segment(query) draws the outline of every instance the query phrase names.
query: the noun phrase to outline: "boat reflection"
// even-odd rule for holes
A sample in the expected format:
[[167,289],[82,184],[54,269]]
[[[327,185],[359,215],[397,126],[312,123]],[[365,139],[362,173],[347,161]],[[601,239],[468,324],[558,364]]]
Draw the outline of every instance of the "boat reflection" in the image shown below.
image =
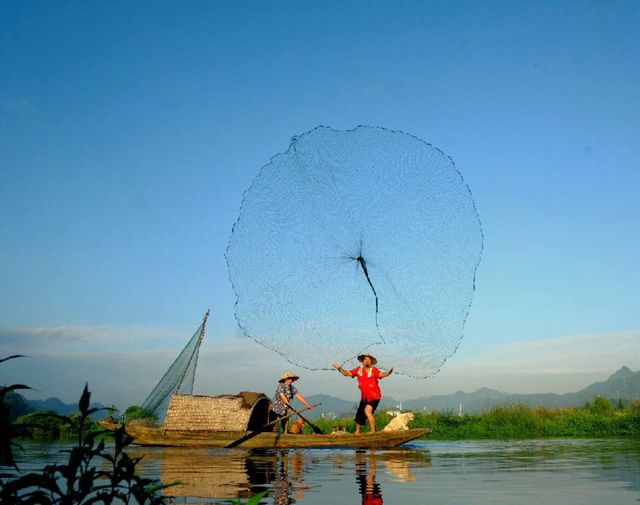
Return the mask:
[[165,485],[173,484],[164,490],[165,495],[175,499],[180,504],[182,498],[192,504],[193,499],[204,500],[245,499],[264,490],[275,505],[290,505],[303,501],[305,494],[314,491],[315,486],[311,483],[321,461],[330,462],[330,473],[353,475],[354,469],[359,492],[363,504],[382,504],[382,491],[378,480],[410,483],[416,479],[411,469],[429,466],[430,462],[427,452],[402,449],[378,451],[372,449],[331,451],[321,450],[271,450],[183,448],[158,448],[144,451],[143,464],[145,473],[156,474]]
[[150,473],[158,472],[162,483],[170,486],[164,489],[164,494],[169,497],[176,498],[184,497],[210,499],[227,499],[246,498],[263,491],[267,491],[277,505],[295,503],[302,499],[308,486],[304,480],[304,455],[302,451],[287,450],[267,451],[239,449],[164,448],[144,451],[143,471]]
[[258,457],[258,461],[249,460],[250,455],[248,451],[238,450],[223,452],[215,452],[199,449],[166,448],[153,455],[147,454],[146,459],[158,457],[161,461],[160,476],[161,480],[165,485],[174,484],[164,490],[166,496],[175,497],[186,496],[202,498],[238,498],[249,497],[256,487],[264,486],[274,478],[274,473],[271,469],[271,464],[263,465]]

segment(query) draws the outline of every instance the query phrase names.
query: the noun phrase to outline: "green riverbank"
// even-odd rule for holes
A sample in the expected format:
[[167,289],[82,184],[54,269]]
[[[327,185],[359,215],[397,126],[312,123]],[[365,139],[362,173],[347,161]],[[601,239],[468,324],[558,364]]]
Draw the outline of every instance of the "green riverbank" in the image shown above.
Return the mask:
[[[430,428],[432,432],[429,438],[439,440],[492,439],[562,437],[591,437],[595,438],[633,436],[640,437],[640,400],[616,407],[606,398],[598,397],[584,407],[566,408],[529,407],[522,405],[513,405],[497,407],[478,414],[459,415],[454,413],[440,412],[423,413],[414,411],[414,419],[409,424],[409,428]],[[63,439],[68,437],[67,424],[61,420],[61,416],[45,418],[38,417],[40,413],[32,413],[19,419],[16,425],[36,423],[39,427],[31,429],[35,438]],[[323,432],[330,433],[338,426],[352,433],[356,427],[352,417],[330,420],[322,419],[312,420]],[[375,413],[377,429],[382,429],[394,418],[385,411]],[[100,430],[95,423],[88,420],[87,430]],[[305,432],[312,433],[311,426],[305,426]],[[127,423],[137,417],[127,415]]]
[[[600,438],[605,437],[640,436],[640,399],[625,406],[614,407],[607,398],[598,397],[584,407],[566,408],[529,407],[522,405],[514,405],[497,407],[482,413],[461,415],[440,412],[424,413],[415,412],[413,421],[409,423],[409,428],[430,428],[432,432],[429,438],[440,440],[527,438],[562,437],[589,437]],[[321,420],[315,422],[324,432],[331,432],[334,426],[343,426],[348,432],[356,428],[352,419],[338,419],[333,421]],[[375,414],[377,428],[382,429],[393,418],[384,411]]]

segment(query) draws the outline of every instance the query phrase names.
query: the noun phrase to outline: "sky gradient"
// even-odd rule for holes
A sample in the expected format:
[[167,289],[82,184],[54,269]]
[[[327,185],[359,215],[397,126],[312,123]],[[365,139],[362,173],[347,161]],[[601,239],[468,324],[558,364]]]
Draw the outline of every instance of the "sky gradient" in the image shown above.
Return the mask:
[[[38,397],[57,396],[67,401],[76,400],[86,379],[102,403],[136,403],[142,400],[194,331],[207,308],[213,309],[196,384],[206,394],[265,388],[286,368],[302,371],[240,336],[233,314],[235,298],[229,282],[224,254],[243,194],[259,170],[274,155],[287,150],[291,137],[321,124],[344,130],[363,124],[402,130],[429,142],[452,157],[474,196],[485,239],[476,292],[460,349],[432,381],[387,380],[384,391],[400,398],[494,385],[513,392],[567,391],[604,378],[624,364],[640,370],[640,232],[640,138],[640,5],[636,2],[398,2],[126,2],[90,3],[2,2],[0,13],[0,354],[24,353],[32,357],[0,366],[0,383],[23,382],[38,388]],[[354,386],[325,371],[305,374],[307,390],[355,397]]]

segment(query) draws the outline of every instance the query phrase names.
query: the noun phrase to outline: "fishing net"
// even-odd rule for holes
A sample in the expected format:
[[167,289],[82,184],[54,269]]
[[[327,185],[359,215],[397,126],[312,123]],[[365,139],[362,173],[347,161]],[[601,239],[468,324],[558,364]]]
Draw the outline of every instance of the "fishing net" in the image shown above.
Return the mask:
[[186,394],[192,394],[199,353],[199,349],[205,333],[206,321],[210,312],[206,312],[201,324],[189,341],[174,361],[156,386],[143,403],[142,407],[150,413],[154,415],[159,423],[163,422],[166,416],[171,398],[175,393]]
[[474,292],[475,272],[480,260],[483,241],[480,221],[470,192],[448,155],[410,134],[373,127],[360,127],[346,132],[320,127],[293,139],[289,149],[261,169],[242,201],[239,218],[234,225],[226,254],[230,279],[237,297],[235,312],[238,324],[246,335],[297,365],[311,369],[328,369],[334,361],[354,363],[354,357],[365,351],[375,355],[383,366],[413,377],[432,376],[459,345]]

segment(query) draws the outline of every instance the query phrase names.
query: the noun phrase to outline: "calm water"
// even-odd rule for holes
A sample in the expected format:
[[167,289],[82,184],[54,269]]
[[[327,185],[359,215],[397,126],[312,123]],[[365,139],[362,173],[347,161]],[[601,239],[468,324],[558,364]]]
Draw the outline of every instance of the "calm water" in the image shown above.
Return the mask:
[[[165,491],[178,503],[222,503],[231,498],[244,498],[261,491],[269,491],[263,504],[391,504],[400,505],[423,504],[517,504],[610,505],[640,503],[640,439],[616,440],[594,440],[459,441],[455,442],[426,441],[416,442],[402,449],[386,450],[327,449],[307,450],[245,450],[144,449],[145,458],[138,467],[142,474],[169,483],[178,480],[182,483]],[[26,445],[27,452],[20,457],[23,470],[31,470],[46,462],[63,461],[65,456],[58,454],[64,445]],[[131,454],[144,453],[133,448]]]

